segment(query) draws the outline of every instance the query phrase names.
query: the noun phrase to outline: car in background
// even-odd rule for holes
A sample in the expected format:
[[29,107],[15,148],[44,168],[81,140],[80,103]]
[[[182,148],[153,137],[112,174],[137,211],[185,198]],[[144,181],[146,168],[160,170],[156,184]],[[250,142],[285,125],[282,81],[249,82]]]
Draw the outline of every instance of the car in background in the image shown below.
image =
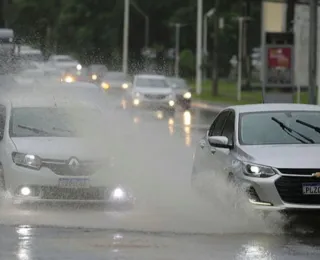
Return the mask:
[[102,79],[101,83],[101,87],[106,90],[113,92],[120,92],[128,90],[131,86],[131,82],[127,75],[125,73],[121,72],[112,71],[108,71]]
[[190,87],[189,87],[187,82],[184,79],[175,77],[168,77],[168,81],[169,81],[176,95],[176,100],[178,105],[179,105],[185,109],[188,110],[191,108],[192,96]]
[[[101,107],[90,100],[86,102],[87,98],[79,99],[74,99],[66,92],[67,98],[63,97],[61,83],[55,86],[44,88],[42,86],[35,91],[35,85],[29,86],[17,86],[11,91],[0,97],[0,152],[1,156],[0,163],[0,179],[1,187],[7,195],[16,204],[39,202],[74,202],[124,204],[132,202],[131,198],[127,191],[114,180],[116,176],[110,160],[110,150],[107,145],[102,142],[106,129],[110,124]],[[82,86],[66,84],[67,88],[76,91]]]
[[172,112],[176,111],[175,110],[176,104],[176,97],[174,92],[172,88],[166,77],[161,75],[152,75],[143,74],[134,76],[132,91],[131,96],[131,101],[134,107],[138,107],[145,106],[153,108],[163,108]]
[[16,82],[23,83],[33,82],[38,80],[47,81],[59,82],[61,77],[61,71],[54,68],[42,67],[37,67],[33,69],[27,69],[20,71],[17,73],[13,75],[13,77]]
[[82,65],[76,60],[70,56],[68,55],[51,55],[48,60],[47,63],[49,65],[56,68],[63,70],[73,68],[78,70],[79,72],[82,68]]
[[75,68],[67,68],[69,69],[65,69],[61,77],[61,82],[71,83],[74,82],[90,82],[90,77],[89,79],[88,71],[86,68],[82,68],[81,71],[80,71]]
[[89,66],[88,67],[88,76],[92,82],[96,83],[101,84],[101,81],[103,77],[107,74],[108,70],[106,66],[102,64],[93,64]]
[[245,192],[248,197],[248,201],[254,208],[265,211],[278,211],[288,213],[307,211],[315,215],[315,211],[320,212],[320,162],[319,158],[320,144],[320,107],[315,105],[291,104],[258,104],[254,105],[243,105],[228,107],[218,114],[204,137],[199,141],[194,157],[192,176],[193,184],[209,173],[212,178],[220,181],[224,179],[240,188],[239,190]]

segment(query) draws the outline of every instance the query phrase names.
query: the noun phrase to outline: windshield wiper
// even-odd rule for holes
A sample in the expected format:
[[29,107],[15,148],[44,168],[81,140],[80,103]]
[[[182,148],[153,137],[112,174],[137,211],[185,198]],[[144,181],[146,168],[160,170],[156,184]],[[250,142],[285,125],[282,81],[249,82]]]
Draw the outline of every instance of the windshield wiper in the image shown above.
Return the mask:
[[299,119],[295,121],[300,124],[310,128],[317,132],[318,133],[320,133],[320,127],[315,126],[308,123],[300,120]]
[[55,127],[51,128],[56,131],[64,132],[73,133],[74,131],[68,129],[64,129]]
[[292,133],[294,133],[298,135],[306,140],[310,143],[316,143],[312,139],[300,133],[285,125],[285,124],[274,117],[270,118],[275,122],[289,135],[302,143],[303,143],[307,144],[307,142],[293,135]]
[[19,128],[26,129],[31,131],[37,134],[41,134],[50,135],[52,134],[48,132],[47,131],[36,128],[31,127],[23,125],[17,125]]

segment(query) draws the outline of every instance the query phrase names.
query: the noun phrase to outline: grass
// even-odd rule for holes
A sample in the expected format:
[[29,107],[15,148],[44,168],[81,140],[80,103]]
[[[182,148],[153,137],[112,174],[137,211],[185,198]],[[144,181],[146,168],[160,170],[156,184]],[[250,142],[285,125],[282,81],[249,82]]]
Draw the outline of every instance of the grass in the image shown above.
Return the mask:
[[[232,82],[227,82],[220,79],[219,86],[219,96],[212,96],[211,85],[211,81],[207,81],[203,82],[202,89],[202,93],[199,95],[196,94],[195,87],[194,83],[191,84],[193,92],[193,97],[195,100],[210,101],[215,103],[228,104],[232,105],[235,104],[247,104],[262,103],[263,99],[262,98],[262,91],[253,90],[251,91],[242,91],[241,96],[241,101],[237,101],[237,92],[236,83]],[[301,96],[300,103],[308,103],[308,93],[304,92],[301,92]],[[297,96],[295,93],[295,102],[297,102]]]

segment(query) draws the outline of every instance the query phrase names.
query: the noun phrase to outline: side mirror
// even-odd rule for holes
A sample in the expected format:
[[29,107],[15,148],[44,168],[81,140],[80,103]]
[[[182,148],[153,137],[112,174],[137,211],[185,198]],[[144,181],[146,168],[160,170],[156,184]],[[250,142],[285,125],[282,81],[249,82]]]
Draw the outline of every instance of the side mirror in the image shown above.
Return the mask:
[[232,149],[233,147],[232,145],[228,144],[229,141],[227,137],[223,136],[209,136],[208,139],[208,141],[210,145],[215,147],[218,148]]

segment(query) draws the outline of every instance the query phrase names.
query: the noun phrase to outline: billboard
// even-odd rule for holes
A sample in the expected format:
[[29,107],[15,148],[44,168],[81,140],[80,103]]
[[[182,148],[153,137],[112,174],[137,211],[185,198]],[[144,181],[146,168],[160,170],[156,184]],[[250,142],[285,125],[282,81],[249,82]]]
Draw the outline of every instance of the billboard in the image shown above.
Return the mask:
[[294,85],[293,56],[293,45],[266,45],[266,58],[265,85],[267,87],[291,87]]

